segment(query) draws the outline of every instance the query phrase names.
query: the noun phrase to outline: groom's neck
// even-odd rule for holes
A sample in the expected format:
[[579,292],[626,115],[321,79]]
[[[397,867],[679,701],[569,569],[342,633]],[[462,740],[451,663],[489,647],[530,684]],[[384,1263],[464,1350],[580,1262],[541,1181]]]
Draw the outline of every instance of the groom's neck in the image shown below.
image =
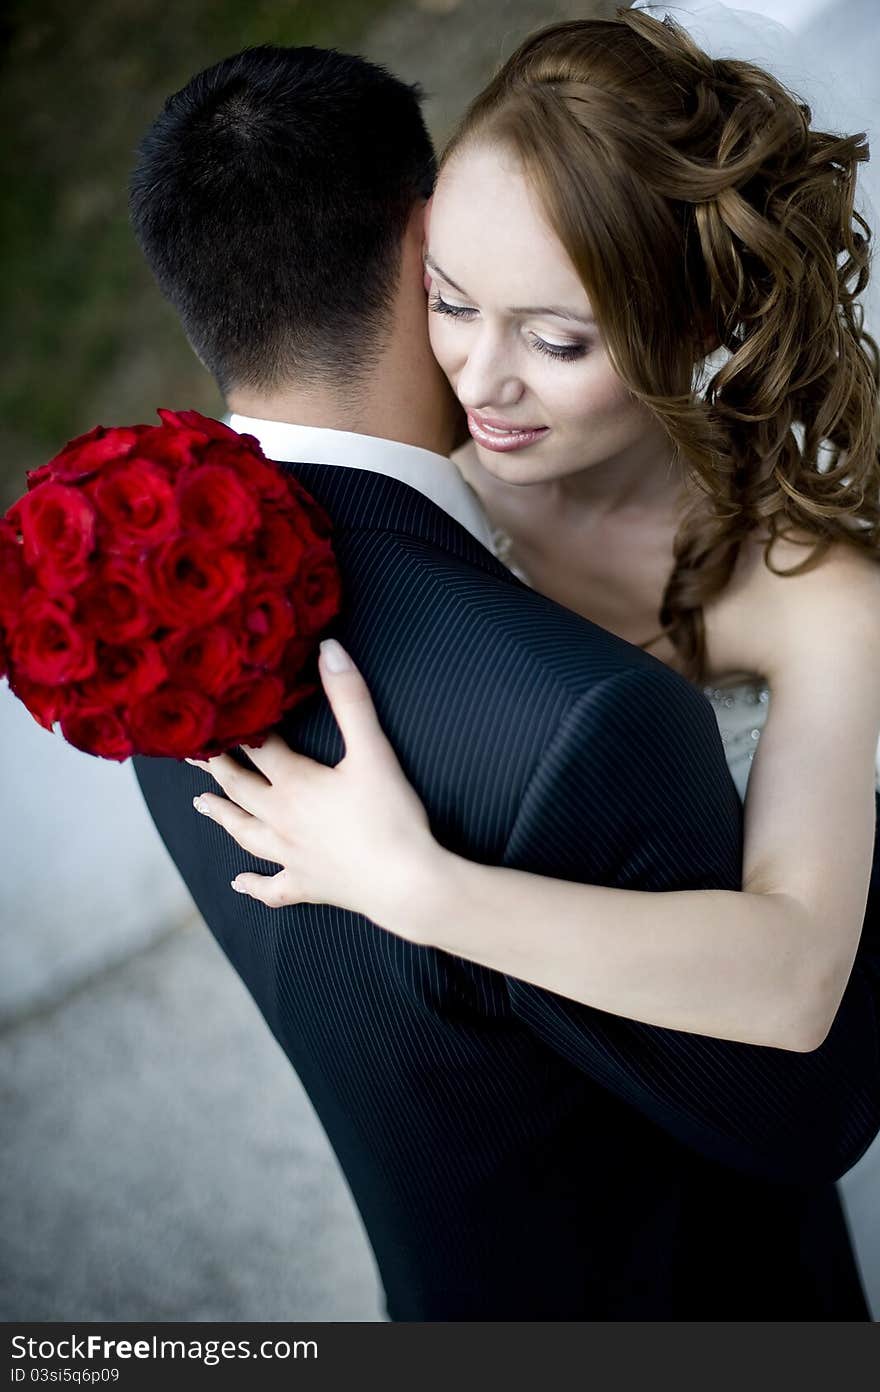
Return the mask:
[[227,404],[232,412],[257,418],[348,431],[406,443],[447,455],[461,442],[463,414],[442,371],[432,353],[427,330],[427,316],[422,259],[422,208],[415,209],[402,243],[399,277],[391,314],[391,326],[364,378],[355,387],[340,388],[328,373],[327,383],[306,386],[292,382],[271,394],[236,389],[227,393]]
[[413,445],[448,455],[457,443],[457,405],[435,361],[421,365],[390,350],[384,355],[382,366],[363,383],[344,392],[331,388],[291,386],[269,394],[232,390],[227,395],[227,405],[231,412],[255,418],[353,432]]

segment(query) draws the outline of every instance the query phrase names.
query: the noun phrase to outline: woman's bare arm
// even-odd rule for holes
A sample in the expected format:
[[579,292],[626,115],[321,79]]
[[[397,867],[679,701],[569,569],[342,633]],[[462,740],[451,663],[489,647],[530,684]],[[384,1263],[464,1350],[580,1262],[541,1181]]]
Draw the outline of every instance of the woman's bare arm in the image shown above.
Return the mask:
[[743,891],[690,890],[659,893],[585,885],[468,861],[440,847],[430,835],[426,817],[378,724],[367,689],[357,670],[322,674],[345,740],[347,756],[332,770],[314,764],[275,740],[250,755],[272,786],[223,757],[206,765],[233,801],[205,796],[206,809],[248,850],[285,867],[278,876],[242,875],[241,888],[272,905],[301,901],[330,902],[364,913],[387,929],[605,1011],[669,1028],[807,1053],[821,1044],[836,1014],[858,944],[869,883],[874,831],[874,762],[880,726],[880,569],[848,548],[805,576],[758,578],[764,592],[747,594],[741,611],[762,624],[757,644],[772,693],[767,725],[752,769],[746,809]]

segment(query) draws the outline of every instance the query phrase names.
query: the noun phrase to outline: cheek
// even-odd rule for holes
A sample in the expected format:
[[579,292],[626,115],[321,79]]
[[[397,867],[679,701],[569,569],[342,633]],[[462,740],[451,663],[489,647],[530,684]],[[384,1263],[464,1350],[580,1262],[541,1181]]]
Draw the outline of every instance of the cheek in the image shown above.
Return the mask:
[[596,409],[595,388],[589,366],[585,363],[556,364],[543,362],[531,368],[529,386],[534,397],[540,401],[548,417],[559,426],[569,427],[579,431],[594,417]]
[[579,371],[572,371],[571,380],[557,384],[556,398],[560,416],[577,429],[590,427],[594,430],[613,423],[624,426],[636,415],[636,405],[625,387],[607,364],[587,362]]

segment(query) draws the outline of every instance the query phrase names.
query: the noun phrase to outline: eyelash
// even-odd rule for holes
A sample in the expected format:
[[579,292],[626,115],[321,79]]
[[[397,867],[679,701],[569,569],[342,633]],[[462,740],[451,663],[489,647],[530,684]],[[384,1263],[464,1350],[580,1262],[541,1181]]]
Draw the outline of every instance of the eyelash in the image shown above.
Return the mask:
[[[533,349],[559,361],[572,361],[583,357],[588,349],[583,345],[574,345],[563,348],[551,346],[538,336],[530,333]],[[453,305],[443,300],[436,289],[429,301],[429,306],[432,312],[444,314],[454,318],[468,318],[477,311],[471,308]]]

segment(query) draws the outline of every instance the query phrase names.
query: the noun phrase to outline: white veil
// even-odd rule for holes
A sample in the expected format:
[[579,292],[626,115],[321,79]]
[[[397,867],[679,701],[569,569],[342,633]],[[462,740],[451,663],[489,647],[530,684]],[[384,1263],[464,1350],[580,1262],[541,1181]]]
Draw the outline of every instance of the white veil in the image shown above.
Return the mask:
[[811,107],[813,127],[838,134],[867,133],[872,159],[858,166],[854,206],[871,228],[871,276],[857,303],[863,305],[865,329],[880,341],[880,168],[880,33],[873,0],[847,4],[845,23],[835,0],[805,0],[775,7],[792,16],[796,30],[748,9],[730,8],[714,0],[676,0],[669,4],[638,1],[632,6],[662,20],[667,13],[713,58],[733,58],[753,62],[776,77]]

